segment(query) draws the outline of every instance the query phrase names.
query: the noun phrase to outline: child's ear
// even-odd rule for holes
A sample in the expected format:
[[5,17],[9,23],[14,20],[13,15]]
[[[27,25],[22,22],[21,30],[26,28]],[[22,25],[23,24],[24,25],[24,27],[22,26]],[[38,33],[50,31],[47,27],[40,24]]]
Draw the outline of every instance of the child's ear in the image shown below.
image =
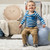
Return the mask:
[[25,7],[26,11],[27,9],[27,4]]

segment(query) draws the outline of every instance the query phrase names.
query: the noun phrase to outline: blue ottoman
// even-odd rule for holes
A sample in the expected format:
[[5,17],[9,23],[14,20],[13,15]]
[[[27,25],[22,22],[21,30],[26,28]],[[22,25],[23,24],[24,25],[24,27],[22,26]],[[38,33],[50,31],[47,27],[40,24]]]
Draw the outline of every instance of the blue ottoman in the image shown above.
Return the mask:
[[[38,33],[38,45],[45,45],[49,44],[48,37],[48,28],[46,27],[47,28],[40,27]],[[33,39],[31,33],[28,37],[28,43],[31,45],[33,45]]]

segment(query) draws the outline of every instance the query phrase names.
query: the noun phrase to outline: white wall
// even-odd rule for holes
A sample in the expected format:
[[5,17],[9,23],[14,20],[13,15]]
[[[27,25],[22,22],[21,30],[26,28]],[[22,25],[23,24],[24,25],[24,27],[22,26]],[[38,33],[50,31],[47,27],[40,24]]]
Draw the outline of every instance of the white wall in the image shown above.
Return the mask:
[[23,4],[24,2],[24,0],[0,0],[0,4]]
[[[28,0],[0,0],[0,4],[20,4],[18,3],[22,4],[25,3],[23,2]],[[35,1],[46,1],[50,2],[50,0],[32,0]]]

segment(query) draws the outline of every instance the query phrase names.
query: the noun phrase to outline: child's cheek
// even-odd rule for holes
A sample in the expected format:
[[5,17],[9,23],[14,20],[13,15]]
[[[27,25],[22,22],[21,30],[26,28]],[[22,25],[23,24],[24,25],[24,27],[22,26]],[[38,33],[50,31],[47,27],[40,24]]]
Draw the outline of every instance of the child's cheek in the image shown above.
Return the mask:
[[29,10],[29,7],[27,7],[27,10]]
[[36,7],[33,7],[33,9],[36,9]]

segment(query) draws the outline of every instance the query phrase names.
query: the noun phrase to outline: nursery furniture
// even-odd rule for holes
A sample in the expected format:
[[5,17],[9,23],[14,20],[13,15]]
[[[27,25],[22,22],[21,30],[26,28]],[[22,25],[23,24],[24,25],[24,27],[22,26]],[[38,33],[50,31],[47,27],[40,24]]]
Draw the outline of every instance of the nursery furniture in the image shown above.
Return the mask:
[[9,34],[11,35],[16,34],[20,34],[21,33],[21,29],[19,29],[20,20],[19,22],[18,20],[21,16],[22,18],[22,12],[20,7],[16,5],[11,5],[7,6],[4,10],[4,17],[7,22],[8,22],[9,30]]
[[3,32],[6,38],[7,37],[9,36],[9,30],[7,21],[4,20],[0,20],[0,28]]
[[50,2],[42,2],[42,16],[44,19],[46,23],[46,26],[50,28]]

